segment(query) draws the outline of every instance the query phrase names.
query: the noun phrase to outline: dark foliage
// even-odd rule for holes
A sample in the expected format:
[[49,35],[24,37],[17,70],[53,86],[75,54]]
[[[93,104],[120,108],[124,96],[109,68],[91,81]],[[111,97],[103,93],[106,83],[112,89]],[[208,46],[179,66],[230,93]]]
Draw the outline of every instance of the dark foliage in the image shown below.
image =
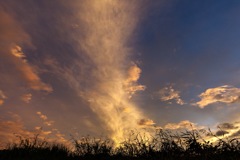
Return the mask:
[[[63,145],[59,144],[50,143],[45,140],[40,140],[37,135],[33,138],[25,138],[19,137],[19,143],[11,144],[5,149],[0,151],[0,159],[7,160],[89,160],[129,160],[171,160],[179,159],[177,160],[209,160],[207,159],[215,160],[235,160],[240,159],[240,144],[237,138],[231,139],[225,137],[219,138],[215,136],[218,140],[214,145],[208,141],[206,141],[200,136],[203,132],[194,130],[185,132],[180,134],[172,134],[166,131],[158,130],[155,135],[150,138],[149,137],[138,133],[132,132],[126,140],[116,147],[115,148],[112,141],[106,138],[96,139],[88,136],[84,137],[79,140],[73,139],[74,149],[70,149]],[[210,131],[207,136],[214,136]],[[206,135],[206,132],[203,133]]]

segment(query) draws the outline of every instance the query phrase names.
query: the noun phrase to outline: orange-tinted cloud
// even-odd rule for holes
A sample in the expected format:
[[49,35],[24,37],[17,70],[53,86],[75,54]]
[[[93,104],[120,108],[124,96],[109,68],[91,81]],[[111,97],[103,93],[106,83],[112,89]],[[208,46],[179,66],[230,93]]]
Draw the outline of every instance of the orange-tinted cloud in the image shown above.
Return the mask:
[[0,11],[0,18],[1,16],[0,23],[1,28],[0,31],[0,47],[1,45],[0,51],[2,52],[1,55],[4,54],[6,54],[7,50],[9,50],[13,44],[25,44],[31,46],[32,46],[29,35],[27,34],[12,16],[5,12],[3,8],[1,8]]
[[157,97],[158,95],[161,101],[166,101],[170,103],[173,103],[170,101],[174,100],[177,104],[181,105],[185,104],[183,100],[182,100],[180,96],[180,92],[175,90],[172,86],[169,86],[165,87],[161,89],[157,92]]
[[[134,128],[142,130],[142,126],[138,124],[141,119],[147,119],[138,107],[134,103],[130,101],[133,94],[140,90],[144,90],[145,86],[137,84],[141,73],[141,69],[137,65],[132,63],[130,56],[132,50],[126,45],[137,24],[139,17],[138,5],[141,4],[137,1],[115,1],[103,0],[99,1],[95,0],[89,0],[82,3],[70,3],[71,7],[76,9],[72,11],[76,14],[73,18],[74,30],[74,34],[70,32],[71,39],[75,39],[77,44],[72,47],[78,52],[76,59],[72,61],[72,66],[63,68],[57,67],[55,61],[47,61],[45,62],[58,72],[57,73],[63,77],[82,99],[86,101],[91,109],[98,117],[106,134],[110,137],[117,143],[124,140],[126,131]],[[129,3],[134,3],[134,5],[129,5]]]
[[141,119],[138,123],[139,125],[144,126],[153,126],[155,124],[153,120],[147,119]]
[[7,98],[3,92],[4,91],[0,90],[0,105],[2,105],[3,104],[5,99]]
[[180,123],[169,123],[164,126],[164,129],[176,130],[181,129],[186,129],[190,130],[195,129],[201,129],[205,128],[204,126],[200,126],[195,123],[191,122],[188,120],[184,120],[182,121],[178,122]]
[[[42,81],[37,72],[35,68],[28,62],[27,63],[27,58],[25,54],[23,53],[21,45],[22,46],[26,46],[29,48],[33,48],[33,45],[31,44],[31,40],[30,36],[29,36],[15,19],[9,14],[3,10],[1,10],[0,13],[0,18],[1,16],[0,23],[1,28],[0,31],[0,61],[2,66],[8,66],[12,67],[10,68],[14,75],[9,75],[7,76],[11,78],[11,82],[12,81],[16,80],[16,85],[19,81],[23,84],[26,83],[28,87],[29,87],[34,90],[41,90],[49,92],[53,91],[52,90],[52,88],[48,85],[43,82]],[[9,74],[7,71],[5,74]],[[4,74],[5,73],[0,73],[0,74]]]
[[70,145],[70,142],[66,140],[65,135],[63,134],[57,129],[43,130],[43,128],[38,126],[37,126],[32,129],[28,129],[25,127],[21,117],[20,116],[16,114],[10,113],[11,117],[12,118],[8,120],[0,119],[0,142],[0,147],[1,149],[7,147],[8,144],[19,143],[19,136],[23,138],[27,138],[30,140],[32,139],[30,138],[35,138],[36,135],[40,135],[38,137],[39,140],[46,140],[49,142],[55,142],[63,144]]
[[27,130],[26,130],[21,119],[18,115],[14,114],[12,114],[12,119],[10,120],[5,120],[1,119],[0,124],[0,141],[2,145],[1,147],[6,147],[4,146],[8,143],[12,143],[17,141],[19,139],[16,136],[16,134],[24,136],[28,136],[32,134],[33,133]]
[[30,93],[22,95],[21,100],[27,103],[31,103],[30,102],[32,98],[32,94]]
[[14,62],[15,62],[16,68],[21,72],[24,79],[27,83],[31,89],[36,90],[41,90],[49,92],[53,91],[52,90],[51,86],[48,85],[43,82],[42,82],[35,69],[27,62],[25,58],[26,58],[25,54],[22,52],[22,48],[20,46],[16,45],[11,48],[11,54],[16,58]]
[[126,91],[129,95],[129,99],[130,98],[138,91],[142,91],[145,90],[146,86],[137,84],[138,79],[139,80],[141,72],[141,69],[135,64],[131,66],[128,70],[127,74],[127,78],[124,84],[124,87]]
[[39,117],[43,120],[45,125],[50,126],[55,122],[51,120],[48,120],[48,117],[40,112],[39,111],[35,113],[38,115],[39,115]]
[[214,88],[210,88],[208,89],[204,92],[199,95],[199,96],[201,99],[200,101],[195,104],[202,108],[203,108],[211,104],[219,102],[228,104],[233,103],[235,103],[239,101],[240,99],[240,89],[232,86],[226,85],[222,86],[221,86]]

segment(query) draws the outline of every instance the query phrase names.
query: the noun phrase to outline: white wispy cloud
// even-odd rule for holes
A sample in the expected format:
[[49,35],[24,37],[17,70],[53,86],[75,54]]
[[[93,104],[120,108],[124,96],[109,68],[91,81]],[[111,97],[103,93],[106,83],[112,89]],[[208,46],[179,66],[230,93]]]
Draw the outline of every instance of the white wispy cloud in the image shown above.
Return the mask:
[[228,85],[225,85],[214,88],[210,88],[206,90],[198,96],[202,99],[194,104],[198,106],[201,108],[203,108],[211,104],[219,102],[228,104],[233,103],[239,102],[240,98],[240,88],[236,88],[232,86]]
[[172,103],[172,101],[174,101],[178,104],[181,105],[185,104],[183,100],[182,100],[180,96],[180,92],[176,90],[170,85],[171,86],[167,86],[161,89],[157,92],[157,96],[158,95],[160,100],[163,101],[167,101],[168,103]]

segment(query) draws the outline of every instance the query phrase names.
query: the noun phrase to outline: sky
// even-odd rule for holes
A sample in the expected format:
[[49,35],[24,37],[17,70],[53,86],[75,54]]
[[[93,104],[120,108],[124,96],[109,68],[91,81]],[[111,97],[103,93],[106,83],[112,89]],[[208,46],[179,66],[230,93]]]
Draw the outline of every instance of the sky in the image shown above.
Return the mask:
[[20,1],[16,0],[0,1],[0,123],[0,144],[16,141],[17,135],[30,136],[38,133],[42,136],[54,141],[68,142],[71,137],[90,135],[95,136],[105,135],[117,143],[125,139],[128,131],[135,130],[149,134],[156,129],[175,130],[194,129],[206,129],[211,128],[215,134],[221,136],[222,133],[230,137],[240,136],[240,110],[239,106],[240,98],[240,65],[239,61],[240,25],[239,17],[240,11],[240,0],[201,0],[196,1],[188,0],[70,0],[46,0],[38,1],[26,0]]

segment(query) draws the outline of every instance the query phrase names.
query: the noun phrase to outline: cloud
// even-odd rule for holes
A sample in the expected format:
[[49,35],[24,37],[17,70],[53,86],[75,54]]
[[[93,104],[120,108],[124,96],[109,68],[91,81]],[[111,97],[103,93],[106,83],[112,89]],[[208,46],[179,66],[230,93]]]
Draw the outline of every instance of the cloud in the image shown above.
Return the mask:
[[224,136],[234,138],[238,137],[240,132],[239,133],[240,123],[238,122],[224,122],[226,123],[222,123],[218,124],[217,128],[220,130],[216,131],[215,135],[218,136]]
[[1,77],[5,77],[5,80],[0,80],[1,84],[7,85],[11,82],[9,85],[13,86],[16,85],[15,88],[20,87],[24,87],[26,86],[34,90],[41,91],[51,92],[52,90],[51,86],[42,82],[42,81],[33,65],[28,62],[26,54],[25,55],[21,46],[29,49],[33,49],[34,47],[31,42],[31,38],[25,31],[21,26],[19,22],[12,16],[6,12],[1,7],[0,15],[1,19],[0,20],[0,24],[1,28],[0,33],[0,62],[1,66],[0,73]]
[[22,48],[19,46],[17,45],[11,49],[12,56],[13,54],[14,56],[19,58],[23,60],[25,60],[26,56],[25,55],[22,51]]
[[7,147],[7,144],[19,143],[19,136],[21,136],[23,138],[27,138],[31,140],[31,138],[36,138],[33,136],[39,135],[38,138],[40,140],[46,140],[49,142],[58,142],[63,144],[70,145],[68,141],[66,139],[64,134],[63,134],[57,129],[43,130],[43,128],[38,126],[36,126],[32,129],[30,129],[30,130],[25,127],[21,117],[17,114],[11,113],[9,113],[10,117],[10,119],[6,120],[1,117],[0,118],[0,129],[0,149]]
[[39,115],[39,117],[43,120],[45,125],[50,126],[52,126],[54,122],[55,121],[48,120],[48,117],[40,112],[41,111],[36,112],[37,115]]
[[218,125],[218,128],[225,130],[235,129],[240,128],[238,126],[233,123],[229,123],[225,122],[227,123],[222,123]]
[[0,51],[4,53],[1,54],[5,54],[4,51],[6,52],[6,48],[7,49],[11,48],[12,45],[17,43],[21,44],[25,44],[31,46],[32,46],[29,35],[25,32],[16,20],[6,12],[5,12],[3,8],[1,8],[0,13],[0,18],[1,16],[0,23],[1,28],[0,33],[0,44],[1,46]]
[[140,77],[141,71],[141,69],[135,64],[129,68],[128,71],[128,76],[126,82],[126,83],[130,83],[137,82]]
[[42,113],[38,111],[39,112],[36,112],[42,120],[45,120],[43,121],[47,120],[47,116],[42,114]]
[[31,103],[30,102],[32,98],[32,94],[30,93],[26,94],[24,94],[21,98],[21,100],[27,103]]
[[216,132],[215,135],[218,136],[223,136],[227,134],[229,134],[229,132],[224,130],[220,130]]
[[199,96],[201,99],[200,101],[195,104],[202,108],[203,108],[211,104],[219,102],[229,104],[238,102],[240,99],[240,89],[229,85],[223,85],[225,86],[221,86],[214,88],[210,88],[208,89],[204,92],[199,95]]
[[0,90],[0,105],[2,105],[3,104],[5,99],[7,98],[3,92],[4,91]]
[[4,148],[7,143],[12,143],[17,141],[18,139],[15,134],[16,134],[24,136],[28,136],[32,134],[33,133],[27,130],[26,130],[21,119],[19,115],[15,114],[11,114],[11,119],[9,120],[5,120],[1,119],[0,124],[0,129],[1,127],[0,134],[0,141],[2,146],[0,146],[2,148],[3,146]]
[[138,123],[139,125],[144,126],[153,126],[155,124],[153,120],[147,119],[141,119]]
[[25,58],[26,58],[25,54],[22,52],[22,48],[18,45],[16,45],[11,48],[11,54],[15,56],[18,59],[15,59],[15,64],[17,69],[21,72],[24,79],[28,84],[31,89],[39,91],[42,90],[48,92],[52,92],[52,88],[51,86],[46,84],[43,82],[42,82],[35,69],[29,64]]
[[202,129],[206,128],[204,126],[200,126],[195,123],[191,122],[188,120],[184,120],[182,121],[178,122],[180,123],[169,123],[167,124],[162,128],[167,129],[173,130],[186,129],[190,130],[195,129]]
[[169,86],[165,87],[161,89],[157,92],[157,94],[159,97],[161,101],[168,101],[170,104],[173,99],[177,104],[181,105],[185,104],[183,100],[182,100],[180,96],[180,92],[175,90],[174,90],[172,86]]
[[[55,73],[62,77],[77,94],[81,99],[86,101],[91,109],[97,116],[101,123],[101,127],[106,133],[110,137],[117,143],[125,139],[125,131],[133,129],[139,129],[143,131],[142,127],[138,124],[141,119],[147,119],[138,107],[129,99],[138,91],[144,90],[145,86],[138,84],[138,80],[142,71],[131,59],[132,48],[127,45],[129,40],[130,39],[139,19],[139,1],[130,1],[89,0],[82,3],[76,3],[72,2],[68,4],[75,16],[69,18],[72,20],[71,31],[68,38],[73,40],[72,47],[76,52],[76,57],[71,61],[71,65],[69,66],[60,67],[55,61],[45,61]],[[72,31],[72,24],[74,24],[74,31]]]
[[130,98],[138,91],[142,91],[145,90],[146,86],[137,84],[138,79],[140,78],[141,70],[136,64],[133,64],[128,70],[127,74],[128,74],[127,78],[124,84],[124,87],[126,91],[129,95],[129,99]]
[[230,136],[233,137],[240,137],[240,130],[239,130],[235,132]]

